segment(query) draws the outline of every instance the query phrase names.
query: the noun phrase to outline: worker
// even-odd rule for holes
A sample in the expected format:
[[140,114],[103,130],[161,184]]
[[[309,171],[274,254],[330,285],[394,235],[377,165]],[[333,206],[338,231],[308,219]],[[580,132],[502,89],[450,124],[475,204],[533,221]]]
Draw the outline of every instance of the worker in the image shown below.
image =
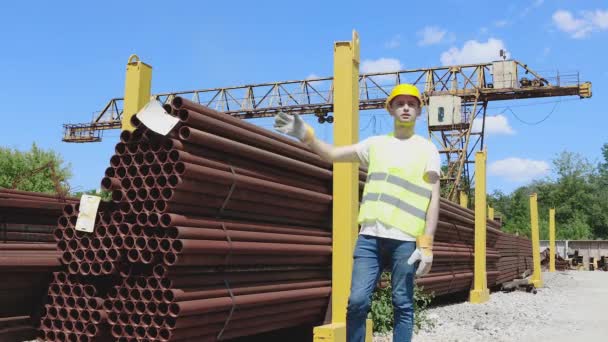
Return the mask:
[[440,173],[440,158],[436,147],[427,139],[415,134],[415,124],[421,113],[422,98],[418,89],[410,84],[400,84],[393,89],[385,105],[394,122],[394,130],[391,134],[370,137],[354,145],[334,147],[316,138],[312,127],[305,123],[297,114],[291,115],[280,113],[275,116],[275,130],[297,138],[308,146],[323,159],[329,162],[358,162],[369,169],[358,216],[360,229],[355,248],[350,293],[347,309],[346,330],[348,342],[363,342],[365,338],[366,320],[371,304],[372,293],[385,266],[390,266],[394,318],[393,341],[411,341],[413,328],[413,306],[414,276],[421,276],[429,272],[433,260],[432,245],[438,219],[440,191],[439,183]]

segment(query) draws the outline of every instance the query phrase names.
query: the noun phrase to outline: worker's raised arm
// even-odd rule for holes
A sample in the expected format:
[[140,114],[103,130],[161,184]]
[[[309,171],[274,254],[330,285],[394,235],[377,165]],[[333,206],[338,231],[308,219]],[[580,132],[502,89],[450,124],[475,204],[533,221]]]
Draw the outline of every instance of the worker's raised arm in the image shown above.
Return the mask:
[[328,162],[358,162],[359,159],[354,145],[340,147],[335,147],[315,138],[314,131],[311,126],[305,123],[297,114],[293,115],[289,115],[282,112],[275,116],[275,121],[274,128],[279,132],[293,136],[305,143],[317,154],[324,160]]

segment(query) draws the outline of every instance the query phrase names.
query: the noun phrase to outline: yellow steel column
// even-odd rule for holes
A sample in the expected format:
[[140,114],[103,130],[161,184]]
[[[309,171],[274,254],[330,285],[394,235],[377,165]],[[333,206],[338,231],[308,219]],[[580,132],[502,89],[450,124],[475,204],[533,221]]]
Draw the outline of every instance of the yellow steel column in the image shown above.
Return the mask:
[[488,206],[488,219],[492,221],[494,221],[494,208]]
[[550,259],[550,263],[549,272],[555,272],[555,253],[556,255],[555,248],[555,209],[551,208],[549,212],[549,238],[550,242],[549,245]]
[[537,193],[530,194],[531,231],[532,244],[533,264],[533,272],[532,277],[530,281],[536,288],[542,287],[541,269],[540,262],[540,254],[539,231],[538,215],[537,198]]
[[467,208],[468,206],[468,196],[466,192],[461,190],[460,193],[460,206]]
[[[358,232],[357,218],[359,199],[358,183],[359,175],[359,163],[334,163],[333,168],[333,230],[332,265],[332,323],[314,328],[314,341],[323,341],[342,342],[346,341],[346,310],[350,287],[351,279],[353,252]],[[359,86],[358,82],[359,68],[359,40],[357,32],[353,30],[352,41],[336,42],[334,48],[334,145],[339,146],[350,145],[358,142],[359,122],[358,114],[359,108]],[[368,331],[366,341],[371,335],[371,331]]]
[[486,200],[486,151],[476,152],[475,161],[475,236],[474,259],[474,288],[470,292],[470,302],[474,304],[480,304],[486,302],[489,298],[489,291],[487,287],[486,264],[486,233],[487,215],[486,211],[487,207]]
[[133,116],[150,101],[151,87],[152,68],[151,66],[140,61],[137,55],[131,55],[127,64],[124,99],[122,119],[121,125],[123,130],[133,131],[134,129],[130,121]]

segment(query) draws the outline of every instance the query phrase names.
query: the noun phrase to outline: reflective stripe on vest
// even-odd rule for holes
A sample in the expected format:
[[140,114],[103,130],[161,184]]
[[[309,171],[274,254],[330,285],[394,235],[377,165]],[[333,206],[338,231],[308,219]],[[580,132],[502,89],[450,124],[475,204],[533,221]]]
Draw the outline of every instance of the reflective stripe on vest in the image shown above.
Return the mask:
[[420,219],[425,220],[426,218],[426,212],[400,200],[399,198],[390,195],[384,194],[372,193],[368,193],[362,197],[362,204],[368,201],[378,201],[395,206],[403,211]]
[[417,194],[421,196],[427,197],[431,195],[431,190],[418,186],[404,179],[382,172],[376,172],[368,174],[367,182],[374,180],[378,180],[385,181],[392,184],[399,186],[409,191]]

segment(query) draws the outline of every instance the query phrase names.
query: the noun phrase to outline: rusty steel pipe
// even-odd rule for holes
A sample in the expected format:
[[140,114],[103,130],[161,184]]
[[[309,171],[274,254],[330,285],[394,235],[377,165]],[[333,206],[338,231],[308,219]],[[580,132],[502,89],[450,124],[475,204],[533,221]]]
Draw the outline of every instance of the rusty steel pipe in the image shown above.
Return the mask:
[[270,293],[234,296],[234,298],[227,297],[179,302],[170,304],[168,314],[173,317],[177,317],[193,315],[198,313],[224,311],[235,305],[240,308],[260,306],[275,305],[290,302],[329,296],[332,287],[320,287],[317,288],[294,290]]
[[224,227],[228,230],[238,230],[258,232],[290,234],[327,237],[332,237],[329,231],[317,228],[312,228],[280,225],[265,223],[255,223],[213,219],[211,218],[186,216],[175,214],[161,214],[159,221],[160,226],[166,228],[174,226],[200,227],[222,229]]
[[197,145],[206,147],[247,158],[256,159],[263,163],[279,166],[291,171],[313,177],[322,180],[327,180],[331,179],[332,173],[327,169],[313,165],[291,158],[280,155],[258,148],[224,138],[220,136],[185,127],[181,127],[179,131],[179,136],[181,140]]
[[[236,273],[230,272],[219,272],[208,274],[200,274],[200,268],[195,267],[191,268],[171,268],[164,265],[156,265],[153,270],[154,277],[150,277],[145,281],[150,281],[165,278],[170,280],[166,285],[167,288],[172,287],[179,288],[197,286],[195,285],[206,286],[224,284],[224,280],[228,281],[232,284],[252,282],[258,281],[269,282],[297,280],[303,280],[311,278],[318,278],[329,279],[332,273],[327,269],[301,270],[294,270],[247,272],[240,272]],[[152,286],[148,282],[146,286]]]
[[263,131],[267,134],[259,134],[257,126],[245,122],[247,127],[240,127],[206,115],[202,115],[194,111],[190,111],[186,109],[179,110],[178,115],[183,126],[214,134],[273,152],[279,154],[284,154],[310,164],[325,168],[330,168],[331,164],[323,160],[303,144],[297,147],[291,144],[282,143],[283,139],[277,139],[278,134],[272,134],[274,137],[267,137],[268,131]]
[[[285,314],[277,317],[268,316],[255,318],[233,323],[243,330],[247,329],[255,331],[261,329],[277,329],[285,326],[296,326],[306,322],[312,323],[319,320],[321,313],[312,315],[308,312],[302,313],[297,312],[293,313]],[[159,336],[161,341],[165,341],[190,338],[196,338],[193,340],[201,340],[201,337],[210,334],[216,334],[223,328],[223,324],[207,325],[203,328],[198,327],[169,331],[165,329],[160,329]],[[224,336],[229,336],[227,332]]]
[[[153,202],[154,209],[159,213],[173,213],[181,215],[210,216],[220,216],[229,217],[233,219],[260,219],[260,214],[267,215],[274,223],[282,223],[293,224],[297,223],[316,227],[328,225],[330,223],[325,221],[328,217],[320,215],[315,215],[316,217],[309,216],[304,218],[296,213],[290,213],[290,216],[295,216],[298,218],[293,218],[278,216],[273,216],[277,212],[267,211],[271,209],[262,207],[263,211],[255,213],[251,212],[245,212],[226,209],[220,212],[216,207],[211,206],[207,207],[177,203],[173,203],[160,200]],[[246,208],[250,211],[255,209]],[[259,209],[259,204],[256,208]]]
[[295,175],[291,173],[259,165],[249,164],[245,161],[234,162],[230,161],[222,162],[212,158],[207,152],[204,157],[176,149],[171,149],[168,154],[168,162],[174,163],[183,162],[212,168],[230,172],[234,171],[235,173],[269,181],[307,189],[312,191],[319,192],[326,194],[330,194],[330,189],[326,183]]
[[327,203],[331,200],[331,196],[315,192],[286,185],[231,173],[194,164],[179,162],[175,164],[174,171],[188,180],[190,176],[194,180],[202,178],[203,179],[208,178],[215,183],[232,186],[232,184],[236,185],[239,189],[241,188],[263,192],[271,194],[286,195],[304,200],[312,201],[316,201],[320,203]]
[[325,213],[331,210],[331,206],[327,204],[318,204],[315,202],[296,200],[286,197],[281,197],[264,193],[259,193],[252,191],[236,189],[230,194],[230,187],[212,184],[197,183],[200,186],[181,186],[175,189],[166,188],[160,189],[162,200],[188,204],[206,201],[221,201],[219,208],[226,200],[227,196],[230,196],[227,204],[234,204],[235,208],[240,208],[249,206],[253,203],[260,207],[259,203],[264,203],[264,207],[276,207],[275,211],[281,208],[288,210],[299,209],[300,212]]
[[279,191],[261,191],[244,188],[240,188],[239,185],[235,185],[234,191],[230,194],[232,185],[204,182],[186,179],[176,176],[168,176],[168,188],[160,189],[166,198],[171,196],[163,193],[169,191],[174,192],[188,193],[192,194],[197,193],[212,195],[214,197],[219,197],[226,198],[229,193],[231,198],[244,201],[258,201],[267,204],[277,205],[294,208],[310,207],[309,211],[324,211],[328,210],[329,204],[303,199],[291,199],[291,194],[286,188],[284,194]]
[[224,240],[229,236],[232,241],[260,242],[303,244],[331,245],[331,238],[327,237],[322,237],[302,235],[288,234],[268,233],[221,229],[176,226],[178,227],[173,227],[165,228],[168,237],[172,239],[212,240]]
[[306,148],[305,146],[280,134],[272,132],[248,123],[244,121],[214,110],[178,96],[173,99],[171,103],[171,106],[177,109],[184,109],[205,115],[209,117],[227,122],[237,127],[247,129],[258,134],[281,142],[295,147]]
[[[327,305],[328,299],[321,298],[311,300],[288,303],[285,303],[279,306],[272,306],[258,307],[251,309],[238,310],[234,312],[232,318],[238,320],[256,317],[263,315],[268,315],[307,310],[314,309],[320,309]],[[200,325],[201,320],[207,318],[209,323],[217,319],[216,323],[223,322],[227,319],[228,311],[224,312],[220,312],[212,315],[207,314],[175,318],[170,316],[162,317],[161,321],[156,323],[159,326],[166,326],[170,329],[174,329],[185,328]]]
[[203,259],[197,254],[189,254],[177,255],[174,253],[166,253],[163,257],[163,263],[168,266],[208,266],[231,265],[258,265],[262,264],[271,265],[288,265],[292,264],[303,265],[325,265],[330,263],[332,257],[326,256],[303,256],[285,257],[277,258],[276,255],[271,256],[257,255],[253,256],[245,255],[227,257],[225,256],[207,256]]
[[[254,283],[247,286],[235,287],[231,289],[233,295],[244,295],[260,293],[264,293],[311,288],[330,286],[332,281],[328,280],[315,280],[313,281],[297,281],[273,283]],[[197,291],[187,291],[176,289],[172,289],[163,291],[163,300],[168,303],[222,297],[230,296],[229,291],[224,287],[218,287],[210,289]]]
[[[206,240],[175,240],[171,242],[170,252],[181,254],[198,254],[203,253],[207,254],[228,253],[240,255],[243,254],[264,254],[269,255],[273,254],[286,255],[331,255],[331,247],[319,245],[308,245],[277,243],[238,242],[234,242]],[[165,251],[161,243],[161,251]]]

